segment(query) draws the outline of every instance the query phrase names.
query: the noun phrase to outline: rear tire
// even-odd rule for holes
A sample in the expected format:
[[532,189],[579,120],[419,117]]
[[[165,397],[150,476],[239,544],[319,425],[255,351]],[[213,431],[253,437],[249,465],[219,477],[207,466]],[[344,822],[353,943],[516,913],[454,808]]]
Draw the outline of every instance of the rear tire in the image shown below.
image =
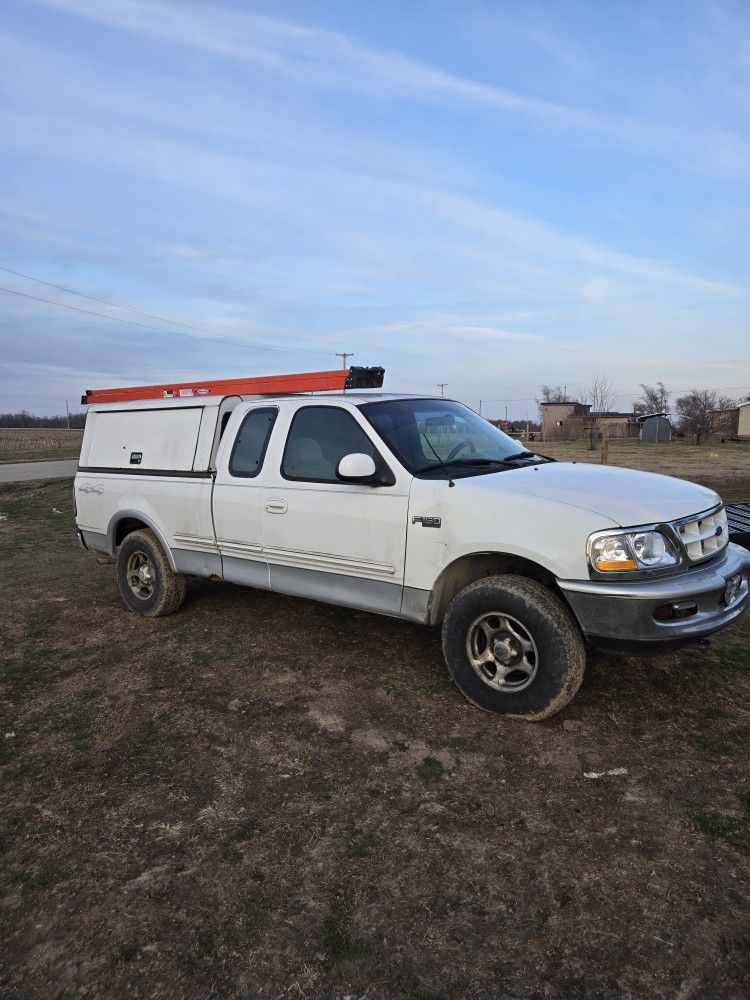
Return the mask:
[[544,720],[562,709],[577,693],[583,678],[586,658],[583,637],[570,612],[554,593],[537,581],[515,575],[499,575],[477,581],[458,593],[450,605],[443,621],[442,642],[445,659],[452,678],[467,699],[483,709],[532,721]]
[[130,610],[148,617],[166,616],[178,610],[186,596],[186,579],[184,575],[175,573],[171,568],[165,553],[153,532],[148,529],[141,529],[127,535],[118,549],[116,567],[118,587],[123,601]]

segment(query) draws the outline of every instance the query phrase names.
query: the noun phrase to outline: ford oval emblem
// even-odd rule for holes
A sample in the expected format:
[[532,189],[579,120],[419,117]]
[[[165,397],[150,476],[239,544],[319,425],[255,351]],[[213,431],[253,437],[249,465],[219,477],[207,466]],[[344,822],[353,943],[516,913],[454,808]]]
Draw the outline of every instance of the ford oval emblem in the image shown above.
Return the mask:
[[723,527],[720,525],[716,527],[715,535],[718,537],[719,536],[723,533]]

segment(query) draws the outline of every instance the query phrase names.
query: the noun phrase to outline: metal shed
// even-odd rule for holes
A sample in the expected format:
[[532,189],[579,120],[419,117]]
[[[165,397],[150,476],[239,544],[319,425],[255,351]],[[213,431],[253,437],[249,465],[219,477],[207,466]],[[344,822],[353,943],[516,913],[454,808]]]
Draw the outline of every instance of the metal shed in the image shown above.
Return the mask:
[[671,441],[672,435],[672,427],[670,422],[666,413],[652,413],[642,415],[637,417],[637,421],[639,425],[639,436],[640,440],[652,443],[665,443]]

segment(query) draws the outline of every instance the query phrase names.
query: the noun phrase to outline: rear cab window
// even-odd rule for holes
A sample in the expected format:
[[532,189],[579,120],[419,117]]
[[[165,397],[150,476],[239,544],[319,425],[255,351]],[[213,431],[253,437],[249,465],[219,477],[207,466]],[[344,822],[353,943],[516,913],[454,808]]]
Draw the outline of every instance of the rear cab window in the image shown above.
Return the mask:
[[261,470],[271,432],[278,413],[276,407],[259,407],[248,412],[244,418],[234,441],[229,461],[229,474],[235,477],[255,478]]

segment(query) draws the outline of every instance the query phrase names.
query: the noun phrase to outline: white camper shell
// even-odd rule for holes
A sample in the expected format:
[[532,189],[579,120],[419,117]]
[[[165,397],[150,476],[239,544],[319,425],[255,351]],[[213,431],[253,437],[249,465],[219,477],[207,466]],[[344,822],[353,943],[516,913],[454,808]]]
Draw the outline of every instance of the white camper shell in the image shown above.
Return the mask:
[[207,473],[212,470],[221,433],[231,412],[244,397],[229,396],[129,402],[92,405],[88,411],[79,464],[83,468],[94,470],[126,469],[133,472],[170,474]]

